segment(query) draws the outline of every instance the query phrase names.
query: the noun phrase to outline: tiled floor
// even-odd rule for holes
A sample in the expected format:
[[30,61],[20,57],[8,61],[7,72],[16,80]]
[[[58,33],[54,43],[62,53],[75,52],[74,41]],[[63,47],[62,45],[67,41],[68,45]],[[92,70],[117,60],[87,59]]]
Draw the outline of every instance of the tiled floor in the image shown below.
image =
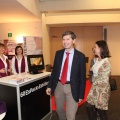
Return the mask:
[[[108,116],[108,120],[120,120],[120,77],[116,76],[116,80],[118,88],[116,91],[112,91],[111,94],[109,105]],[[86,111],[85,104],[83,104],[83,105],[79,107],[76,115],[76,120],[88,120],[87,114]],[[45,120],[58,120],[58,119],[57,115],[55,111],[53,111],[51,115],[46,118]]]

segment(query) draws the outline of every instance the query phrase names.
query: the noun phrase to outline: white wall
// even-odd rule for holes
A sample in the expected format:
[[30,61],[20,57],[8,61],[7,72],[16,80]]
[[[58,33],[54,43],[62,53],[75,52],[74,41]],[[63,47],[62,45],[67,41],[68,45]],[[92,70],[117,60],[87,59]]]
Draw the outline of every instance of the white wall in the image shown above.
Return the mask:
[[[18,37],[23,36],[42,36],[42,27],[41,22],[35,21],[37,22],[26,22],[12,23],[8,23],[0,24],[0,40],[8,39],[11,40],[16,40]],[[43,39],[43,52],[44,56],[45,64],[49,63],[50,59],[48,59],[48,57],[49,53],[47,52],[46,54],[46,49],[49,49],[48,39]],[[12,33],[12,37],[8,37],[8,33]]]
[[110,51],[112,57],[110,59],[112,66],[112,75],[120,75],[120,52],[119,54],[120,50],[120,26],[107,26],[104,28],[107,28],[107,40]]
[[[15,40],[18,38],[16,37],[23,36],[42,36],[43,38],[43,52],[45,61],[45,65],[46,64],[50,63],[50,47],[49,34],[49,30],[47,30],[47,25],[46,27],[45,23],[41,25],[41,22],[37,22],[39,21],[35,22],[13,23],[0,24],[0,40],[7,39]],[[107,27],[107,39],[109,47],[112,57],[111,56],[110,60],[112,64],[112,75],[120,75],[120,58],[119,54],[120,48],[120,26],[105,26],[106,29]],[[12,33],[12,37],[10,38],[8,38],[8,33]],[[42,33],[42,31],[43,32],[43,36]],[[43,31],[42,30],[43,28]]]
[[[0,40],[6,39],[10,39],[15,40],[18,38],[16,37],[23,36],[42,36],[41,33],[42,33],[41,26],[41,22],[20,22],[18,23],[6,23],[0,24]],[[10,38],[8,38],[8,33],[12,33],[12,37]]]

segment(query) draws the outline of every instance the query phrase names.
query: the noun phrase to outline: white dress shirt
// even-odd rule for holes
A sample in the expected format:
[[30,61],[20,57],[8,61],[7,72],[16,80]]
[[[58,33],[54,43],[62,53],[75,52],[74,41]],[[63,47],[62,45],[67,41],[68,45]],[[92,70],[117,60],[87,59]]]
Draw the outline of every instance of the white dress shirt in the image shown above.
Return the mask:
[[[73,58],[74,52],[74,48],[70,51],[68,52],[70,53],[69,56],[68,68],[67,75],[67,81],[70,81],[71,70]],[[63,57],[62,65],[59,79],[61,79],[62,71],[66,57],[66,52],[68,51],[65,51]]]

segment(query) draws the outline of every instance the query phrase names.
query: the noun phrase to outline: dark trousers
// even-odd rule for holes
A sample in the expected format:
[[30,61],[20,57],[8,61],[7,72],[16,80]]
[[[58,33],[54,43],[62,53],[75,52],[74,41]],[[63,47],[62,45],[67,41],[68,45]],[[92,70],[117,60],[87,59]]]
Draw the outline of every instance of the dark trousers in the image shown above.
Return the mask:
[[108,120],[107,114],[107,110],[102,110],[95,108],[95,106],[88,103],[86,103],[86,107],[88,115],[89,120],[97,120],[97,115],[98,117],[97,112],[99,114],[100,120]]

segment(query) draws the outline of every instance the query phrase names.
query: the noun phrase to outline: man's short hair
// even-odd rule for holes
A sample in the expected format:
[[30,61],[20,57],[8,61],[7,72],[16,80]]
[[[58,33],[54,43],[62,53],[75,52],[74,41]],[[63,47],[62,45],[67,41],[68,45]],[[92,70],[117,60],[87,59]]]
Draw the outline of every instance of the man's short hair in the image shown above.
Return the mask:
[[74,32],[70,31],[66,31],[62,34],[62,38],[67,35],[71,35],[71,37],[73,40],[76,39],[76,34],[75,36]]

